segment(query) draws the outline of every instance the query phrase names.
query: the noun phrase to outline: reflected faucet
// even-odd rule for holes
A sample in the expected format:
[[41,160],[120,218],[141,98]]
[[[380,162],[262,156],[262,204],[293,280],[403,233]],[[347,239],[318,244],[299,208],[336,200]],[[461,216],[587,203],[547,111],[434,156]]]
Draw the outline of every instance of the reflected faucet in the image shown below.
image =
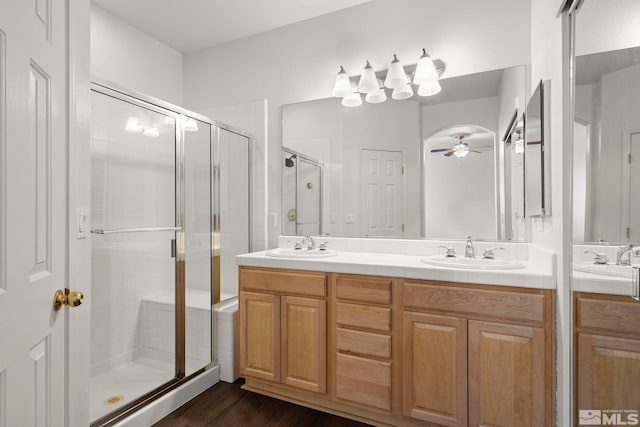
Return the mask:
[[475,258],[475,248],[470,236],[468,236],[465,248],[465,258]]
[[302,245],[304,248],[305,246],[307,250],[315,250],[315,240],[312,236],[308,235],[303,236]]
[[[629,266],[631,265],[631,253],[635,256],[640,256],[640,246],[636,246],[631,244],[624,246],[620,246],[620,248],[616,255],[616,265]],[[626,258],[624,260],[623,258],[626,254]]]

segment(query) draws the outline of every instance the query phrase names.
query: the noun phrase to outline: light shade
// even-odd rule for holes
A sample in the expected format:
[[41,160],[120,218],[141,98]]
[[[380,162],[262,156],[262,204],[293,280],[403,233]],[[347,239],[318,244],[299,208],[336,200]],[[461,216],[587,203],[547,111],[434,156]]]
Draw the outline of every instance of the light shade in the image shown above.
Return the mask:
[[429,84],[420,85],[418,89],[418,95],[421,96],[431,96],[436,94],[440,92],[441,91],[441,87],[438,81],[436,80]]
[[198,131],[198,127],[197,123],[195,119],[184,116],[183,120],[184,124],[184,130],[187,131],[191,132]]
[[160,134],[159,133],[158,129],[154,127],[152,127],[144,129],[143,134],[143,135],[151,137],[159,137]]
[[400,88],[394,89],[392,93],[392,98],[397,100],[401,100],[411,98],[414,94],[413,90],[410,84],[408,84]]
[[438,80],[438,74],[433,62],[432,58],[427,54],[425,49],[423,49],[423,53],[418,62],[416,68],[413,80],[413,83],[417,85],[426,85]]
[[141,132],[143,129],[138,120],[136,117],[129,117],[126,124],[125,129],[125,131],[130,132]]
[[337,97],[344,97],[354,92],[353,91],[350,80],[348,75],[341,65],[339,72],[336,77],[332,93],[332,96]]
[[468,146],[466,144],[460,143],[455,145],[453,148],[454,148],[453,155],[458,158],[462,158],[466,156],[468,154],[469,150]]
[[361,96],[360,94],[356,92],[352,92],[352,93],[344,97],[341,102],[343,106],[352,107],[356,107],[362,105],[362,101]]
[[404,69],[400,63],[396,55],[394,55],[394,58],[388,70],[384,83],[385,86],[392,89],[400,88],[408,84],[409,80],[406,74]]
[[369,103],[381,103],[387,100],[387,97],[384,89],[383,88],[379,88],[379,89],[373,92],[368,93],[366,96],[366,101]]
[[374,92],[380,89],[375,73],[368,60],[366,65],[360,77],[358,88],[358,92],[363,93],[369,93]]

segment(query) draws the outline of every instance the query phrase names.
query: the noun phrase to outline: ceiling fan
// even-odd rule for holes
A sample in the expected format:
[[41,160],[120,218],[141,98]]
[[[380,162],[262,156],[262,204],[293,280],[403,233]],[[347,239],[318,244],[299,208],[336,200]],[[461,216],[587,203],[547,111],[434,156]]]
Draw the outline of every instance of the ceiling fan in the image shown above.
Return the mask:
[[[470,149],[468,143],[462,140],[470,135],[469,134],[461,133],[459,134],[452,135],[452,137],[458,140],[451,148],[432,149],[430,153],[444,152],[444,156],[448,157],[453,156],[460,158],[465,157],[469,152],[478,153],[483,153],[474,149]],[[473,147],[476,148],[490,148],[490,146],[481,146],[479,147]]]

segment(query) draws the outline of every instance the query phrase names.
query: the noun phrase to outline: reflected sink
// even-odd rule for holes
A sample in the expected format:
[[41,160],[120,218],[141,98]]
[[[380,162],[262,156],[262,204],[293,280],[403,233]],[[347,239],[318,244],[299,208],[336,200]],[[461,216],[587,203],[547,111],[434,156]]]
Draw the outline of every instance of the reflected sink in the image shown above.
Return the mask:
[[591,262],[582,262],[580,263],[574,263],[573,269],[577,271],[608,276],[631,278],[632,276],[632,266],[627,266],[611,264],[595,264]]
[[463,269],[492,270],[503,270],[524,268],[526,264],[520,261],[505,259],[463,258],[465,257],[446,257],[442,255],[438,255],[422,258],[421,261],[425,263],[443,267]]
[[266,252],[266,255],[273,257],[283,258],[300,259],[309,259],[324,258],[331,257],[337,255],[337,251],[327,250],[298,250],[290,248],[276,248]]

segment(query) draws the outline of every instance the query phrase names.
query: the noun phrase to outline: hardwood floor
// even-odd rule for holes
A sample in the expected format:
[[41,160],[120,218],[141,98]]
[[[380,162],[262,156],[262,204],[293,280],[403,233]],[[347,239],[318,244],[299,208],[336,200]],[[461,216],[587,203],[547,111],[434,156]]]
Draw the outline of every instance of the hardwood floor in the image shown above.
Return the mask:
[[302,427],[306,426],[323,427],[362,427],[368,425],[362,423],[318,411],[240,389],[245,380],[239,380],[232,384],[221,382],[217,384],[167,416],[153,426],[158,427],[195,427],[214,426],[235,427],[289,426]]

